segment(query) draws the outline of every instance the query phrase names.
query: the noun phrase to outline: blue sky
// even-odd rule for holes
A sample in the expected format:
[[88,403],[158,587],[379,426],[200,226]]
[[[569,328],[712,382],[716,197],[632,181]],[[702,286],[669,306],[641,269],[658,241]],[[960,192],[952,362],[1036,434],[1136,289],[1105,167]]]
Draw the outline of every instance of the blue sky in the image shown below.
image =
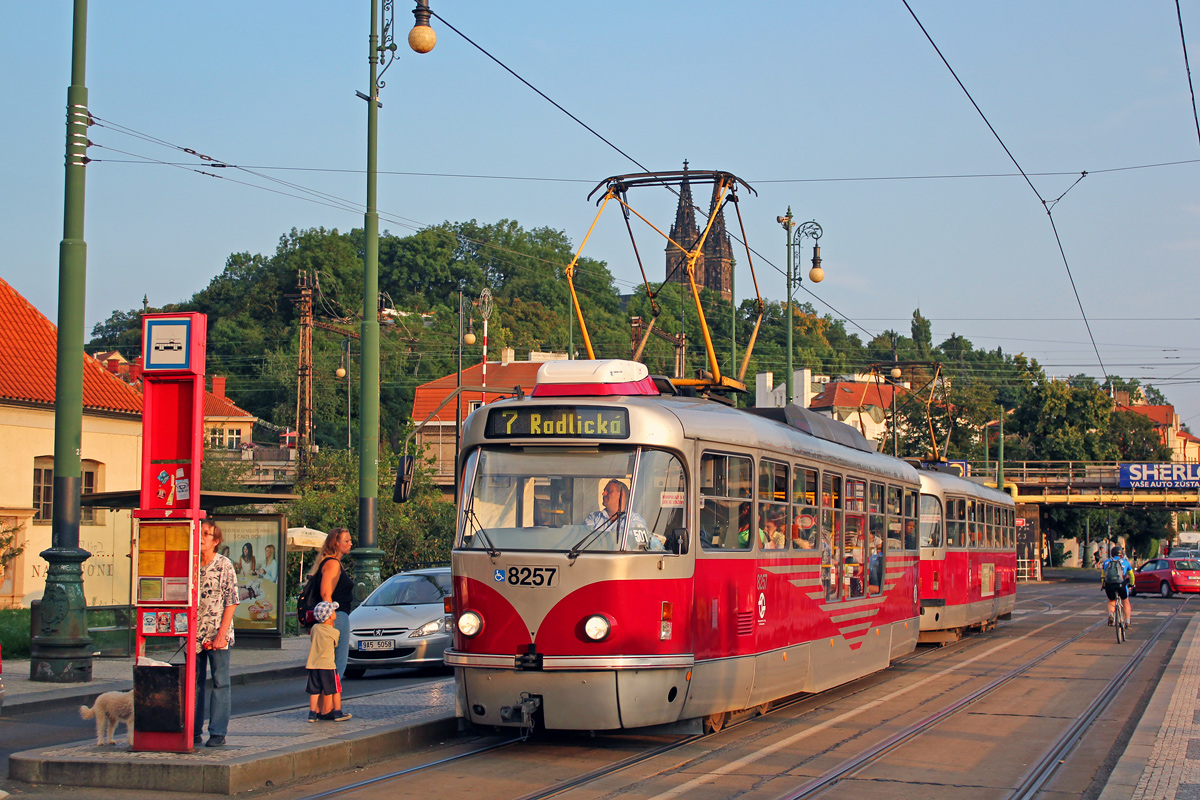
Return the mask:
[[[774,219],[790,205],[797,218],[820,221],[826,281],[812,290],[851,319],[851,331],[906,330],[914,307],[932,319],[935,343],[956,332],[980,346],[1037,357],[1051,375],[1101,374],[1045,211],[901,2],[594,2],[431,0],[436,12],[650,170],[678,169],[685,157],[695,168],[731,170],[759,191],[741,203],[764,295],[783,297],[783,232]],[[114,310],[179,301],[205,286],[233,251],[270,252],[289,228],[362,226],[366,108],[354,93],[367,88],[368,3],[277,2],[181,4],[111,1],[90,3],[87,81],[94,126],[87,188],[88,328]],[[1174,2],[910,2],[911,7],[1044,199],[1063,197],[1053,216],[1107,371],[1159,385],[1193,427],[1200,425],[1200,352],[1195,271],[1200,253],[1200,154]],[[378,194],[383,226],[397,234],[446,220],[515,221],[563,230],[578,244],[595,214],[586,192],[608,175],[641,170],[506,73],[435,19],[439,46],[423,57],[406,50],[411,6],[397,2],[400,56],[387,73],[380,119],[380,170],[496,178],[382,175]],[[2,138],[9,155],[0,168],[0,274],[53,320],[56,314],[58,245],[61,238],[65,95],[70,69],[71,3],[61,0],[12,6],[0,34],[0,103],[9,111]],[[195,161],[123,129],[346,200],[335,209],[243,171],[221,170],[222,179],[140,160]],[[607,213],[585,254],[607,260],[623,292],[640,280],[619,215]],[[630,199],[654,221],[670,225],[674,197],[648,190]],[[1200,73],[1200,0],[1182,0],[1193,72]],[[654,279],[661,277],[660,243],[640,237]],[[736,288],[745,297],[750,275],[742,258]]]

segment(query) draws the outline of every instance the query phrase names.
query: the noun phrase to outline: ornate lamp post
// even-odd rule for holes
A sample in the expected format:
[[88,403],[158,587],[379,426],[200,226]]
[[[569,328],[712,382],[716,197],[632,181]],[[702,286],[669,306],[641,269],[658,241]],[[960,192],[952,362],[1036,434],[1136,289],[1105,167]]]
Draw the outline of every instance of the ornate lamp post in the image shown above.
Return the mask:
[[[370,0],[371,21],[369,43],[370,95],[359,94],[368,104],[367,149],[367,197],[364,224],[365,251],[364,258],[363,317],[361,325],[360,416],[358,547],[350,552],[355,564],[355,603],[361,602],[380,583],[380,563],[383,553],[377,546],[378,504],[379,399],[380,377],[378,305],[378,217],[376,197],[377,173],[379,92],[386,84],[380,79],[394,60],[397,46],[394,40],[394,0],[383,0],[382,31],[378,0]],[[431,14],[427,0],[416,0],[415,23],[407,42],[416,53],[428,53],[436,44],[436,35],[429,24]]]
[[88,92],[85,84],[87,0],[74,0],[71,83],[68,89],[63,237],[60,244],[51,547],[39,554],[48,564],[44,595],[39,605],[40,613],[32,619],[30,679],[49,682],[90,682],[92,675],[92,652],[86,617],[86,604],[82,587],[82,564],[91,554],[79,547],[82,475],[81,459],[86,261],[86,244],[84,237],[85,166],[87,162]]
[[[819,241],[823,231],[819,224],[811,220],[795,227],[790,205],[785,215],[776,218],[785,230],[785,241],[787,252],[787,271],[786,275],[787,289],[787,331],[786,346],[787,354],[785,384],[786,403],[790,404],[794,400],[793,356],[793,289],[801,283],[799,272],[800,252],[803,238],[812,238],[814,251],[809,277],[812,282],[819,283],[824,279],[824,273],[821,264]],[[795,250],[796,274],[793,276],[793,247]]]

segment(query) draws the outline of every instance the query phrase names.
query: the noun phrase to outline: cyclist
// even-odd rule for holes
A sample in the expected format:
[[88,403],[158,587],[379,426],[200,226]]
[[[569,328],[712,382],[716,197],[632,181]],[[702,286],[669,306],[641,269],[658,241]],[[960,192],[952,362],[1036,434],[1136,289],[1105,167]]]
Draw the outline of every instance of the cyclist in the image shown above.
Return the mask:
[[1122,549],[1118,546],[1113,546],[1110,551],[1110,555],[1101,566],[1103,588],[1108,598],[1107,609],[1109,626],[1114,625],[1114,615],[1117,599],[1121,598],[1126,623],[1131,625],[1131,605],[1128,593],[1128,585],[1132,578],[1132,565],[1124,556]]

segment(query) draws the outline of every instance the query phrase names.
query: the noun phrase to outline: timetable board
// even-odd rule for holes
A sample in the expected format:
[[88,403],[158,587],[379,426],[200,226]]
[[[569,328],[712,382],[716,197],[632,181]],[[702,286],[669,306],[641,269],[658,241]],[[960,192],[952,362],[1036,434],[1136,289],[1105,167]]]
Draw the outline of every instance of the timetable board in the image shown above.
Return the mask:
[[137,555],[137,600],[139,604],[172,605],[187,606],[190,600],[193,575],[192,528],[194,523],[188,520],[159,525],[144,519],[140,527]]

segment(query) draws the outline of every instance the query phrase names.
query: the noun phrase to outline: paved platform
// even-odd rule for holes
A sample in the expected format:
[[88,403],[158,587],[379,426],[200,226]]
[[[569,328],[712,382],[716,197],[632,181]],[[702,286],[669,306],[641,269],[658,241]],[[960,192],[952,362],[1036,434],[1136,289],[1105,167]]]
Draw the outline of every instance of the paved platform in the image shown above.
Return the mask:
[[1125,751],[1113,771],[1099,800],[1200,800],[1200,663],[1200,616],[1196,616],[1188,625]]
[[[131,751],[122,725],[115,746],[96,747],[94,739],[14,754],[9,761],[9,779],[30,783],[103,788],[165,790],[174,792],[232,794],[344,769],[448,738],[456,734],[453,679],[447,678],[435,684],[358,696],[344,703],[354,718],[343,723],[307,723],[307,707],[232,718],[225,748],[199,748],[190,753],[136,753]],[[29,680],[29,660],[9,659],[4,660],[5,715],[91,703],[99,693],[132,689],[133,658],[95,658],[91,682],[79,684],[49,684]],[[303,675],[309,646],[308,636],[285,637],[281,649],[256,649],[234,646],[231,655],[231,682],[235,685]],[[170,650],[155,655],[167,661]],[[81,736],[91,732],[91,727],[82,727]]]
[[454,714],[454,684],[450,677],[436,683],[354,697],[343,705],[354,717],[346,722],[307,722],[307,707],[232,718],[224,748],[201,747],[189,753],[131,752],[125,736],[118,737],[116,746],[98,747],[92,741],[16,753],[9,760],[9,778],[27,783],[230,795],[342,770],[451,738],[459,731]]

